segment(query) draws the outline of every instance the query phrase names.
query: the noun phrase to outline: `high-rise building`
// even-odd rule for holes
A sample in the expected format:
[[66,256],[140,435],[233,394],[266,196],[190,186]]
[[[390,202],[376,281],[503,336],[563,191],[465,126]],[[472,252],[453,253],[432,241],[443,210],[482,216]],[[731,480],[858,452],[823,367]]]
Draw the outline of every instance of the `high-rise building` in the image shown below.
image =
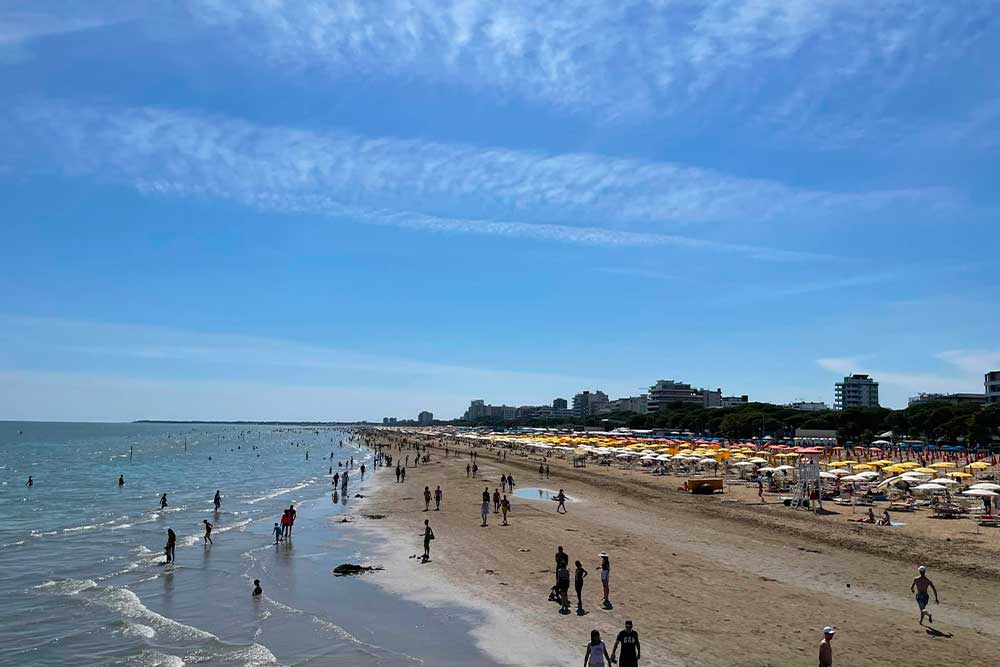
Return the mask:
[[484,400],[480,399],[471,401],[470,406],[464,414],[463,419],[469,421],[473,421],[484,418],[497,418],[507,420],[512,420],[516,418],[517,414],[517,408],[505,405],[497,406],[485,404]]
[[721,387],[714,390],[695,388],[689,384],[670,380],[658,380],[650,389],[648,393],[647,409],[648,413],[654,413],[675,403],[681,403],[697,405],[704,407],[722,407],[722,396]]
[[605,409],[609,402],[607,394],[598,390],[592,391],[586,390],[575,395],[573,399],[573,413],[577,416],[583,417],[595,415],[600,413]]
[[986,400],[987,405],[995,405],[1000,404],[1000,371],[990,371],[985,374],[984,380],[984,384]]
[[558,410],[568,410],[568,400],[561,398],[555,398],[552,403],[553,409]]
[[879,407],[878,388],[878,383],[866,374],[854,374],[850,376],[845,376],[843,381],[835,384],[835,397],[834,408],[840,410],[854,408],[864,408]]
[[433,413],[427,411],[423,411],[419,413],[417,421],[419,425],[428,425],[432,424],[433,420]]
[[606,412],[630,412],[640,414],[646,414],[648,407],[648,396],[644,394],[639,396],[623,397],[609,402],[605,409]]

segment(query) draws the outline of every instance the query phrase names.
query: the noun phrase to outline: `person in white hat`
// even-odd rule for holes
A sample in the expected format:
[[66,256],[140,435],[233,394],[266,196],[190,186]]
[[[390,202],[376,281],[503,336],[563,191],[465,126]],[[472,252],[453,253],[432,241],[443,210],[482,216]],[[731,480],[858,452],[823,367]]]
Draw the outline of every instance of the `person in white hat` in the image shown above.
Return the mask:
[[935,604],[939,604],[938,594],[936,588],[931,580],[926,575],[926,567],[922,565],[918,569],[918,576],[915,577],[911,585],[911,592],[915,592],[915,597],[920,613],[919,624],[923,626],[924,616],[926,615],[930,623],[933,623],[933,616],[925,610],[929,600],[928,588],[934,592],[935,600]]
[[831,643],[836,633],[836,629],[831,626],[826,626],[823,630],[824,637],[820,644],[818,657],[819,667],[832,667],[833,656]]

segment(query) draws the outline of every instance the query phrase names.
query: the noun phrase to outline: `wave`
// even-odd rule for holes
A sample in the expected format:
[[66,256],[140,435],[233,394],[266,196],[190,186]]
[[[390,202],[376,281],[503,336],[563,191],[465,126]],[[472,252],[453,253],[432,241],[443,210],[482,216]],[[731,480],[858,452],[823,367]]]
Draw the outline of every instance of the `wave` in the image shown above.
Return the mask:
[[265,495],[252,499],[244,501],[245,504],[255,504],[262,501],[271,499],[296,491],[306,488],[316,480],[309,480],[307,481],[291,487],[279,488]]
[[124,636],[139,637],[145,639],[152,639],[155,635],[155,629],[150,626],[137,623],[126,622],[126,627],[121,631]]
[[129,657],[121,663],[130,667],[182,667],[186,664],[184,660],[178,656],[161,653],[157,651],[143,651],[137,655]]
[[91,579],[81,580],[67,579],[61,580],[50,580],[33,587],[34,590],[38,590],[46,593],[62,595],[76,595],[83,591],[97,587],[97,583]]

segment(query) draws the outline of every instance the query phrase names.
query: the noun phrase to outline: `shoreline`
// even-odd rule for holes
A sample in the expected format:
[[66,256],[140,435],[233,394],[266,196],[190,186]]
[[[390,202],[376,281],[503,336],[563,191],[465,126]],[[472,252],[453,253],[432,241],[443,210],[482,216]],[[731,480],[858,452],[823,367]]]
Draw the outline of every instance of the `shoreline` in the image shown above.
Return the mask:
[[[506,462],[497,462],[497,449],[477,448],[483,480],[466,480],[467,453],[457,460],[431,445],[431,463],[407,468],[406,483],[380,480],[379,491],[364,500],[363,512],[386,515],[378,521],[364,519],[356,511],[354,525],[386,541],[378,554],[390,568],[379,584],[426,604],[453,603],[479,610],[487,621],[473,635],[487,654],[508,650],[512,641],[552,648],[554,664],[579,662],[590,629],[598,628],[610,647],[626,616],[634,620],[643,644],[643,665],[801,664],[811,660],[823,625],[839,626],[838,647],[853,665],[892,665],[901,653],[920,651],[911,664],[936,664],[962,656],[966,661],[988,663],[1000,648],[1000,622],[984,614],[1000,591],[994,578],[976,578],[994,566],[988,562],[974,567],[988,549],[951,561],[951,554],[970,550],[959,541],[937,559],[948,568],[938,569],[929,551],[923,555],[943,596],[938,629],[955,637],[946,644],[931,637],[916,622],[916,607],[908,590],[919,540],[885,532],[875,538],[851,525],[832,527],[830,519],[775,506],[747,505],[676,492],[668,480],[638,477],[634,472],[590,467],[574,470],[566,460],[550,459],[552,479],[538,480],[537,461],[508,451]],[[500,473],[513,472],[519,489],[534,486],[561,489],[580,500],[569,505],[569,515],[557,515],[547,503],[512,497],[511,527],[479,526],[479,495],[484,485],[498,487]],[[552,555],[557,544],[565,545],[572,561],[579,558],[591,575],[584,588],[586,616],[562,616],[547,598],[552,576]],[[606,549],[612,556],[611,611],[600,610],[596,555]],[[421,551],[419,529],[428,517],[438,538],[432,548],[432,562],[421,567],[405,557]],[[441,512],[423,513],[422,489],[440,484],[446,492]],[[492,632],[507,625],[515,628],[513,640]],[[858,549],[858,543],[873,539],[870,549]],[[513,664],[541,664],[535,653],[530,660]],[[448,442],[451,452],[468,450]],[[812,538],[825,529],[834,534]]]

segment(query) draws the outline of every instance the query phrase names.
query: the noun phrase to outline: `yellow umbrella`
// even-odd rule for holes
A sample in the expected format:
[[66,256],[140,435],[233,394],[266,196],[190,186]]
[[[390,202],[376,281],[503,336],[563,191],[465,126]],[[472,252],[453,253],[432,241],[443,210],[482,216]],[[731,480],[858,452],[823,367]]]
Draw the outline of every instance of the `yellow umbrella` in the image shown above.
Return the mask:
[[912,470],[915,472],[926,474],[936,474],[937,471],[933,468],[925,467],[919,467]]
[[956,467],[956,464],[951,462],[942,461],[938,462],[932,464],[928,467],[937,469],[952,468]]
[[947,473],[947,476],[955,478],[969,478],[974,476],[969,473],[957,471]]
[[831,467],[837,468],[846,466],[849,464],[846,462],[840,461],[836,461],[828,464],[830,468]]
[[858,461],[850,459],[840,462],[846,465],[853,465],[858,463]]
[[874,466],[866,464],[858,464],[853,467],[853,471],[865,471],[872,470]]
[[982,470],[991,467],[990,464],[983,461],[978,461],[967,465],[966,467],[977,470]]

